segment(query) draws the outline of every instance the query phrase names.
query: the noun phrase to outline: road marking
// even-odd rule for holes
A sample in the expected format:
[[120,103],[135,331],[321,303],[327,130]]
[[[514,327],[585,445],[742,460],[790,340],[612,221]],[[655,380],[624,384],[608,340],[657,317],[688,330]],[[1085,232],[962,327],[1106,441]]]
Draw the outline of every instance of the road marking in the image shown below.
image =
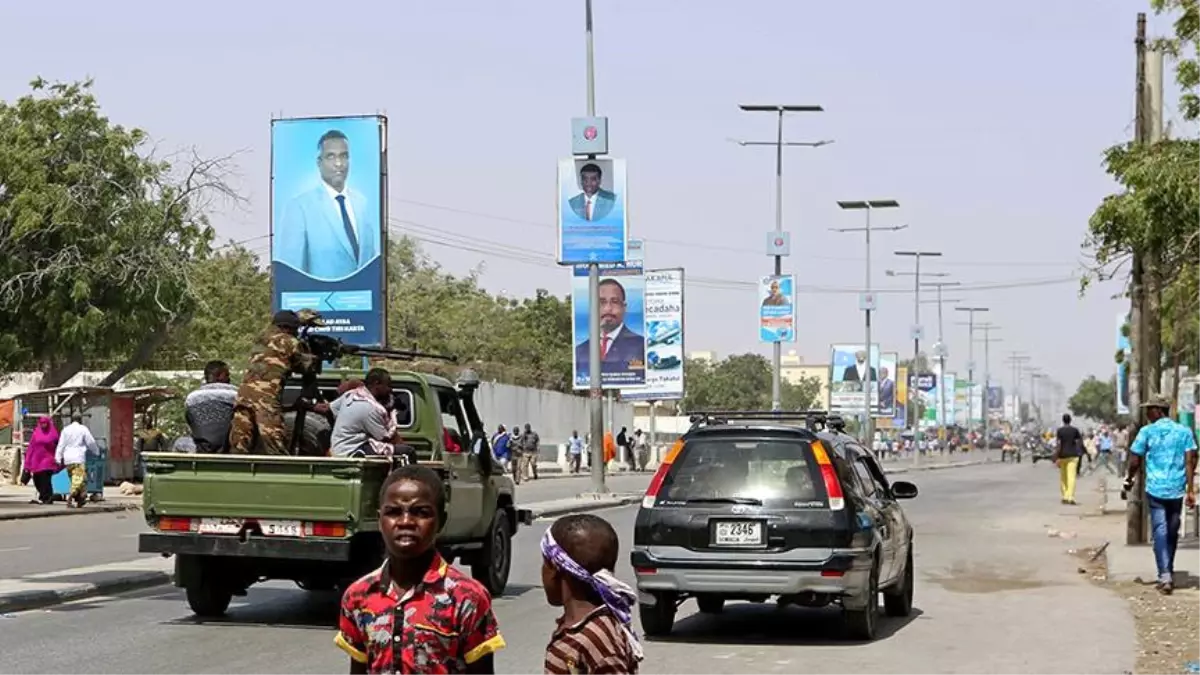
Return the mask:
[[5,548],[0,548],[0,553],[16,552],[23,551],[31,550],[32,547],[27,546],[23,547]]

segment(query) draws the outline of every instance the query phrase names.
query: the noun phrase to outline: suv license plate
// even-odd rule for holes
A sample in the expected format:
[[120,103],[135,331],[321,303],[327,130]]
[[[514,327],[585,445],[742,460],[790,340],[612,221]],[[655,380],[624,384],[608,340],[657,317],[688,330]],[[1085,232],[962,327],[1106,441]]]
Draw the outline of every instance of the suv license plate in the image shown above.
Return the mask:
[[719,546],[758,546],[762,544],[762,521],[718,521],[713,531],[713,544]]

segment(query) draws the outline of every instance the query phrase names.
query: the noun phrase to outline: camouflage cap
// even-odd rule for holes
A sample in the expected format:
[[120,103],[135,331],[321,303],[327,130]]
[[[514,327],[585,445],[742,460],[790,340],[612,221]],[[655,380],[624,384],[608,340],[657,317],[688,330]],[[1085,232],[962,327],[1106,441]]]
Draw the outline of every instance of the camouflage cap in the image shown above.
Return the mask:
[[325,326],[322,316],[316,310],[308,309],[302,309],[297,314],[299,320],[302,325],[307,325],[321,327]]
[[1165,396],[1160,394],[1151,396],[1148,400],[1140,405],[1140,407],[1149,408],[1158,408],[1169,411],[1172,405],[1171,400]]

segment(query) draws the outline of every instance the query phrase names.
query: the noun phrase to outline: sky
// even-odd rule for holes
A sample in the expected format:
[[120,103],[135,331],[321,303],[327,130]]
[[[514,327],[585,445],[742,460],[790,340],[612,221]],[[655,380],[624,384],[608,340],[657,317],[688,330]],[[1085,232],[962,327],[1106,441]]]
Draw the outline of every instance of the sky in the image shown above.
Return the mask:
[[[610,155],[628,159],[631,236],[645,239],[647,266],[686,268],[686,349],[771,354],[757,339],[756,279],[772,271],[764,240],[774,223],[774,149],[738,146],[735,140],[774,140],[773,116],[740,112],[738,103],[817,104],[826,112],[796,114],[785,123],[787,141],[835,140],[831,146],[785,150],[783,220],[793,244],[783,270],[798,276],[797,353],[808,363],[828,363],[831,343],[862,343],[864,328],[857,301],[867,272],[864,237],[830,229],[863,226],[862,213],[840,211],[836,200],[897,199],[902,208],[877,213],[873,226],[908,225],[904,231],[874,233],[869,271],[878,299],[873,335],[886,351],[912,352],[913,278],[886,274],[913,269],[895,250],[940,250],[944,257],[921,265],[968,290],[946,290],[943,323],[950,370],[965,371],[968,355],[967,317],[949,302],[990,308],[977,318],[997,325],[989,359],[994,381],[1011,384],[1007,355],[1017,350],[1072,393],[1082,377],[1111,375],[1121,283],[1101,283],[1080,298],[1081,245],[1091,212],[1114,186],[1101,167],[1102,151],[1132,136],[1135,20],[1146,4],[1124,0],[973,2],[943,0],[824,2],[793,0],[595,0],[596,113],[610,118]],[[388,115],[391,232],[414,235],[432,258],[457,275],[477,270],[486,289],[519,298],[542,288],[568,294],[571,274],[553,263],[555,162],[570,153],[570,118],[586,114],[584,0],[393,2],[362,0],[332,13],[328,4],[312,2],[43,2],[4,4],[0,23],[9,28],[0,44],[0,99],[16,99],[36,75],[52,80],[95,78],[97,95],[112,121],[147,129],[160,149],[195,148],[208,157],[236,153],[236,186],[248,201],[213,215],[219,235],[267,253],[270,127],[272,117],[380,113]],[[938,334],[937,304],[920,305],[927,344]],[[1170,21],[1150,15],[1151,35],[1166,35]],[[1165,116],[1183,130],[1173,103]],[[983,368],[981,341],[974,360]]]

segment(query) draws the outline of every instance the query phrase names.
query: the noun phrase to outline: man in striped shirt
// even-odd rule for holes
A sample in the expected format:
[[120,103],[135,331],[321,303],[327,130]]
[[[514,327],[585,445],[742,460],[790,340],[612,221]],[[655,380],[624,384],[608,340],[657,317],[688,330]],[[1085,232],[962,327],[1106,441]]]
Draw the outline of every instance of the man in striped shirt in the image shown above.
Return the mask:
[[620,551],[617,533],[608,522],[590,513],[562,517],[547,530],[541,545],[544,562],[542,570],[543,587],[549,604],[564,609],[546,650],[544,672],[552,675],[637,673],[642,656],[641,646],[631,627],[631,610],[636,601],[636,593],[612,574]]

